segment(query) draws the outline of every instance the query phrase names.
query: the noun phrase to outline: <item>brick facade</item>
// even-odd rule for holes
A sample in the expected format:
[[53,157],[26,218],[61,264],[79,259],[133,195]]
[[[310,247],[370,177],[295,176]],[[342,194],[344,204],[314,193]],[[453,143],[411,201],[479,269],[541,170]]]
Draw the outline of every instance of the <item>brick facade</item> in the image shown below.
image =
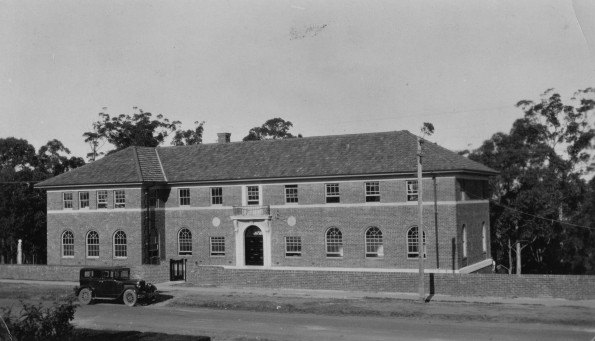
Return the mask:
[[[74,191],[70,189],[48,191],[48,264],[75,265],[140,265],[149,262],[149,245],[158,240],[156,257],[151,262],[185,258],[193,265],[211,265],[244,266],[236,248],[238,242],[243,244],[243,230],[238,232],[233,217],[233,206],[244,206],[242,184],[231,185],[217,184],[206,186],[190,186],[125,188],[126,204],[125,209],[115,209],[113,192],[119,188],[91,188]],[[262,204],[270,207],[270,215],[255,224],[266,227],[271,242],[264,248],[270,248],[270,267],[332,267],[355,268],[391,268],[414,269],[418,267],[418,258],[408,258],[407,231],[418,224],[417,201],[407,201],[407,182],[410,178],[386,178],[375,180],[379,183],[380,197],[378,202],[365,202],[367,180],[336,180],[309,182],[267,182],[258,184]],[[426,267],[432,269],[457,270],[465,266],[490,258],[489,241],[489,206],[487,200],[471,200],[460,193],[462,189],[456,176],[424,178],[423,186],[424,202],[423,211],[426,242]],[[376,226],[382,233],[382,256],[371,258],[366,256],[366,230]],[[327,257],[325,232],[332,227],[340,228],[342,235],[342,257]],[[119,258],[114,255],[114,235],[115,231],[124,231],[127,239],[127,258]],[[192,237],[192,255],[180,255],[178,233],[184,228],[190,230]],[[85,237],[91,229],[99,234],[99,257],[88,257]],[[301,249],[300,257],[286,257],[285,237],[301,237]],[[74,257],[63,257],[62,234],[70,230],[74,236]],[[326,183],[339,183],[340,203],[326,204]],[[211,255],[210,237],[224,237],[225,250],[223,255]],[[287,204],[285,198],[285,185],[298,185],[298,202]],[[211,187],[222,187],[223,205],[211,205]],[[106,209],[97,209],[97,190],[108,190],[108,204]],[[90,208],[79,209],[78,192],[89,192]],[[189,189],[190,205],[180,205],[179,189]],[[63,193],[73,193],[73,209],[63,209]],[[157,200],[148,212],[145,197],[151,191],[155,191]],[[463,257],[462,230],[463,223],[467,230],[467,257]],[[482,224],[486,225],[486,241],[483,240]],[[484,241],[488,250],[483,250]]]

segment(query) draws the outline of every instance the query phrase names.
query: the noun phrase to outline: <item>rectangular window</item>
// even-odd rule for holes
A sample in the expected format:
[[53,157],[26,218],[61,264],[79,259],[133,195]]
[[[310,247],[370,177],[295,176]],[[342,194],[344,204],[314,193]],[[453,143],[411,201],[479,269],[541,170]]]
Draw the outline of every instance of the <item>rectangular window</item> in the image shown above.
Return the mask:
[[380,202],[380,197],[379,182],[366,182],[365,184],[366,188],[366,192],[365,199],[366,202]]
[[100,209],[106,209],[108,204],[107,203],[107,195],[108,197],[107,191],[103,190],[99,191],[97,191],[97,208]]
[[190,190],[187,188],[182,188],[184,189],[179,189],[179,205],[182,206],[189,206],[190,204]]
[[285,188],[285,195],[286,203],[298,203],[298,186],[296,185],[286,185]]
[[407,201],[417,201],[418,199],[418,185],[417,180],[408,180],[410,181],[406,181],[407,197]]
[[326,203],[339,203],[340,201],[339,184],[337,183],[333,183],[335,184],[326,184]]
[[63,193],[63,204],[65,209],[72,209],[73,207],[73,194],[71,193]]
[[126,203],[125,196],[125,191],[123,190],[115,190],[114,193],[114,208],[125,208],[125,201]]
[[260,201],[259,200],[259,186],[247,186],[247,205],[259,205]]
[[300,257],[301,255],[302,248],[301,237],[297,236],[298,237],[292,236],[287,236],[289,237],[285,237],[285,250],[286,248],[285,256],[288,257]]
[[79,208],[81,209],[85,208],[89,208],[89,192],[79,192]]
[[211,204],[214,205],[222,205],[223,201],[222,191],[222,187],[212,187],[211,190]]
[[210,255],[213,256],[225,256],[225,238],[223,237],[210,237],[210,251],[211,249]]

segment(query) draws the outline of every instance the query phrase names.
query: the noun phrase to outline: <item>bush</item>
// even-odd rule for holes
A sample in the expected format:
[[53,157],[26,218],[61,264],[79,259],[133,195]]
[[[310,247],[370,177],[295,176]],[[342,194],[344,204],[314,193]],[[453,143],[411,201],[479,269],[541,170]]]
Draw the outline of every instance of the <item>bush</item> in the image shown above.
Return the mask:
[[22,341],[29,340],[66,340],[70,338],[73,331],[73,327],[70,323],[74,318],[76,307],[74,303],[75,296],[70,296],[60,301],[55,301],[50,307],[44,308],[41,302],[37,305],[25,303],[21,301],[22,308],[19,316],[14,315],[11,308],[2,308],[2,322],[0,335],[6,337],[6,332],[11,334],[13,339]]

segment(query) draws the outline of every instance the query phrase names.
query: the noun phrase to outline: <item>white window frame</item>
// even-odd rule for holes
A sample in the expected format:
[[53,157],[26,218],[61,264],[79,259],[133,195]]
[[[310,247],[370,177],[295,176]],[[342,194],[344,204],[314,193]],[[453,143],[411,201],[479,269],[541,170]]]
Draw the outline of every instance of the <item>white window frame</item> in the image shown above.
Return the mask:
[[[71,230],[67,230],[62,233],[61,237],[62,253],[62,258],[74,258],[74,234]],[[70,234],[69,235],[68,239],[66,239],[66,234]],[[64,242],[68,240],[68,243]]]
[[[99,258],[100,254],[100,239],[99,234],[96,230],[92,230],[88,232],[87,233],[85,237],[86,251],[86,258],[90,258],[95,259]],[[92,240],[90,240],[91,236],[91,234],[95,234],[97,237]]]
[[[223,205],[223,188],[221,187],[210,187],[210,193],[211,201],[211,205]],[[217,191],[220,193],[215,193]]]
[[[245,205],[248,206],[257,206],[262,205],[262,196],[261,194],[262,190],[260,185],[250,185],[248,186],[244,186],[245,196]],[[250,198],[252,193],[252,197],[253,196],[255,192],[250,190],[253,190],[255,187],[257,191],[256,193],[258,198]]]
[[[343,243],[342,232],[339,228],[335,227],[329,227],[325,233],[325,242],[326,258],[343,258]],[[330,235],[331,231],[335,231],[339,233],[334,233],[334,235]],[[336,247],[337,251],[333,251]]]
[[329,183],[325,184],[325,203],[340,203],[340,184],[338,183]]
[[[407,259],[419,259],[419,231],[417,226],[413,226],[408,229],[406,233],[407,249]],[[423,255],[424,259],[427,258],[427,237],[425,229],[423,232],[422,244],[423,250]],[[410,234],[414,232],[412,231],[415,230],[415,237],[412,237]]]
[[298,187],[297,183],[292,185],[286,185],[284,186],[285,196],[285,203],[288,204],[298,204],[299,202],[298,191]]
[[[365,258],[384,258],[383,247],[383,233],[379,228],[375,226],[371,226],[366,229],[365,234]],[[377,232],[378,233],[372,233],[372,231]]]
[[97,209],[107,209],[108,207],[108,191],[106,190],[98,190],[96,194],[97,202]]
[[[63,195],[63,208],[66,209],[73,209],[73,193],[71,192],[64,192]],[[70,198],[68,200],[67,198],[67,194]]]
[[485,253],[487,253],[487,230],[485,222],[482,222],[482,251]]
[[114,190],[114,208],[117,209],[122,209],[126,207],[126,194],[125,190]]
[[464,225],[463,223],[461,232],[462,236],[462,250],[463,258],[467,258],[468,254],[467,245],[468,245],[467,232],[468,234],[467,228],[465,223]]
[[365,182],[365,202],[379,202],[381,201],[380,190],[380,182],[378,181],[368,181],[370,182]]
[[114,234],[113,236],[114,254],[113,253],[114,258],[119,259],[123,259],[127,258],[127,236],[125,232],[121,230],[117,230]]
[[190,189],[188,188],[179,188],[178,190],[179,206],[190,206],[191,201],[190,200]]
[[225,237],[221,236],[216,236],[214,237],[209,237],[210,249],[210,256],[213,257],[224,257],[225,255]]
[[302,256],[302,243],[301,236],[287,236],[283,239],[285,239],[285,257],[293,258]]
[[[79,209],[89,209],[90,207],[90,198],[89,193],[88,191],[84,191],[82,192],[78,192],[79,200]],[[84,195],[86,195],[86,199],[83,198]],[[83,203],[85,203],[85,206],[83,206]]]
[[[189,228],[183,227],[185,228],[181,228],[178,232],[178,255],[181,256],[191,256],[193,252],[192,233]],[[183,236],[182,235],[183,231],[185,234],[187,230],[187,235]],[[184,237],[184,239],[181,238]]]
[[419,194],[418,189],[419,189],[417,180],[407,180],[406,183],[406,197],[407,201],[418,201],[418,196]]

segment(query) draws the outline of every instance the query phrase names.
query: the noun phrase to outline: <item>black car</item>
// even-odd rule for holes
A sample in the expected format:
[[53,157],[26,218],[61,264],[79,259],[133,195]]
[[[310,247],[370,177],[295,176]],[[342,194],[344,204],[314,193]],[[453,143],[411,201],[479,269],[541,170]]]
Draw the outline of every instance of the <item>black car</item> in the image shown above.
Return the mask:
[[154,300],[156,296],[156,287],[150,283],[146,283],[143,279],[130,279],[130,269],[125,267],[93,267],[91,268],[82,268],[80,271],[80,285],[77,289],[77,295],[80,303],[85,305],[89,304],[95,299],[117,300],[121,298],[126,305],[133,306],[140,300]]

